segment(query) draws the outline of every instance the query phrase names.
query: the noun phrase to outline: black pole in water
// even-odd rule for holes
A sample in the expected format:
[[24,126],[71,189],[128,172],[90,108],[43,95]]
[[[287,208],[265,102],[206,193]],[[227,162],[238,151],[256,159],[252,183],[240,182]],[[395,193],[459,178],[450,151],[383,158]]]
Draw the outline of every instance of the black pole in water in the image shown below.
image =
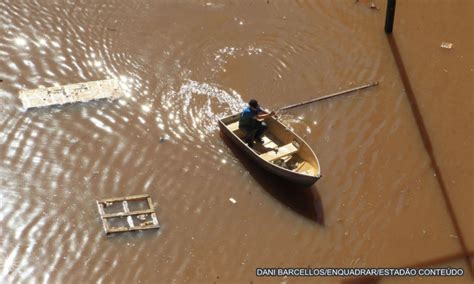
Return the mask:
[[396,0],[387,0],[387,9],[386,13],[385,30],[386,33],[392,33],[393,28],[394,16],[395,12]]

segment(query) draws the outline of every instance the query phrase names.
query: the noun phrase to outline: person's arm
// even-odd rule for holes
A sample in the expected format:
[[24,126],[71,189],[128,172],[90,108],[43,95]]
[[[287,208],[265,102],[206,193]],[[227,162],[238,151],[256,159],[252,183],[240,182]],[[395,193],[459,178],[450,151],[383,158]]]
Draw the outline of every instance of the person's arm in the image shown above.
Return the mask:
[[275,112],[273,111],[270,112],[270,113],[262,109],[260,109],[261,111],[257,114],[256,118],[258,121],[262,121],[269,117],[273,116],[274,114],[275,116]]
[[258,110],[258,114],[268,114],[269,112],[265,109],[263,109],[259,107]]

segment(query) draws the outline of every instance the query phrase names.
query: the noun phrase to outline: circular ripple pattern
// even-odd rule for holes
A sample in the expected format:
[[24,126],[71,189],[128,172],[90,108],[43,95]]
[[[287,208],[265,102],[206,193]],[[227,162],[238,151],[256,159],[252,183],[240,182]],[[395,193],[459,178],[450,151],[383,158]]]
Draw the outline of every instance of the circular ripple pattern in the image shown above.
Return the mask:
[[182,85],[178,91],[171,91],[165,94],[162,98],[164,112],[168,114],[168,121],[173,124],[169,128],[177,139],[181,139],[183,134],[186,134],[189,141],[193,143],[195,137],[198,137],[203,141],[218,129],[217,120],[222,117],[229,114],[238,112],[245,105],[238,94],[232,90],[228,92],[206,83],[200,83],[193,81],[187,81]]

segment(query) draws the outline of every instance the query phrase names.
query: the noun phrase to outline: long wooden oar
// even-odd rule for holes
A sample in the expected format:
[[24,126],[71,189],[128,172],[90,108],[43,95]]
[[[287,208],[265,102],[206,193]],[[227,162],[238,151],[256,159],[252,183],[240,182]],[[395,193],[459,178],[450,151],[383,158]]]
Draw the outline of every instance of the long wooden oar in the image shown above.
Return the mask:
[[342,95],[348,94],[353,92],[371,87],[376,86],[380,83],[376,82],[373,83],[357,87],[343,91],[335,93],[321,97],[307,101],[300,103],[290,105],[280,108],[279,111],[286,110],[305,105],[319,101],[331,98]]

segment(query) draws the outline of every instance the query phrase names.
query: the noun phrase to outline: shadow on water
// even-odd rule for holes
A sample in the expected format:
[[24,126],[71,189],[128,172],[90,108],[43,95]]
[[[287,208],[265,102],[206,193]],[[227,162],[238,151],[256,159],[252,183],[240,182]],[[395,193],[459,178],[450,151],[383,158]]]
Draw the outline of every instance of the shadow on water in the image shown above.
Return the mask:
[[111,241],[115,240],[116,241],[120,240],[124,241],[131,241],[138,240],[143,241],[147,239],[151,239],[156,237],[162,234],[162,231],[161,233],[162,227],[157,229],[142,230],[136,231],[123,232],[115,233],[111,233],[107,235],[104,233],[105,238],[107,241]]
[[89,108],[90,110],[99,109],[103,108],[108,107],[112,104],[118,103],[118,99],[101,98],[103,99],[96,99],[88,101],[84,101],[70,102],[62,104],[55,104],[44,106],[37,107],[33,107],[26,109],[22,108],[22,111],[34,114],[44,115],[48,115],[65,111],[79,111],[85,108]]
[[245,153],[226,136],[220,131],[220,136],[224,142],[232,152],[235,157],[241,162],[255,180],[262,186],[264,190],[277,200],[296,213],[323,226],[324,226],[324,213],[321,199],[316,186],[305,187],[293,184],[273,174],[266,171],[260,167],[249,157],[245,155]]
[[388,34],[387,39],[395,61],[411,109],[420,134],[421,139],[431,161],[431,166],[434,172],[434,175],[440,187],[443,198],[445,202],[446,208],[451,220],[463,252],[465,256],[465,261],[468,265],[469,272],[472,278],[474,278],[474,270],[470,263],[468,248],[455,213],[454,207],[450,198],[443,174],[437,162],[434,147],[429,134],[416,97],[414,92],[405,66],[396,40],[392,34]]

